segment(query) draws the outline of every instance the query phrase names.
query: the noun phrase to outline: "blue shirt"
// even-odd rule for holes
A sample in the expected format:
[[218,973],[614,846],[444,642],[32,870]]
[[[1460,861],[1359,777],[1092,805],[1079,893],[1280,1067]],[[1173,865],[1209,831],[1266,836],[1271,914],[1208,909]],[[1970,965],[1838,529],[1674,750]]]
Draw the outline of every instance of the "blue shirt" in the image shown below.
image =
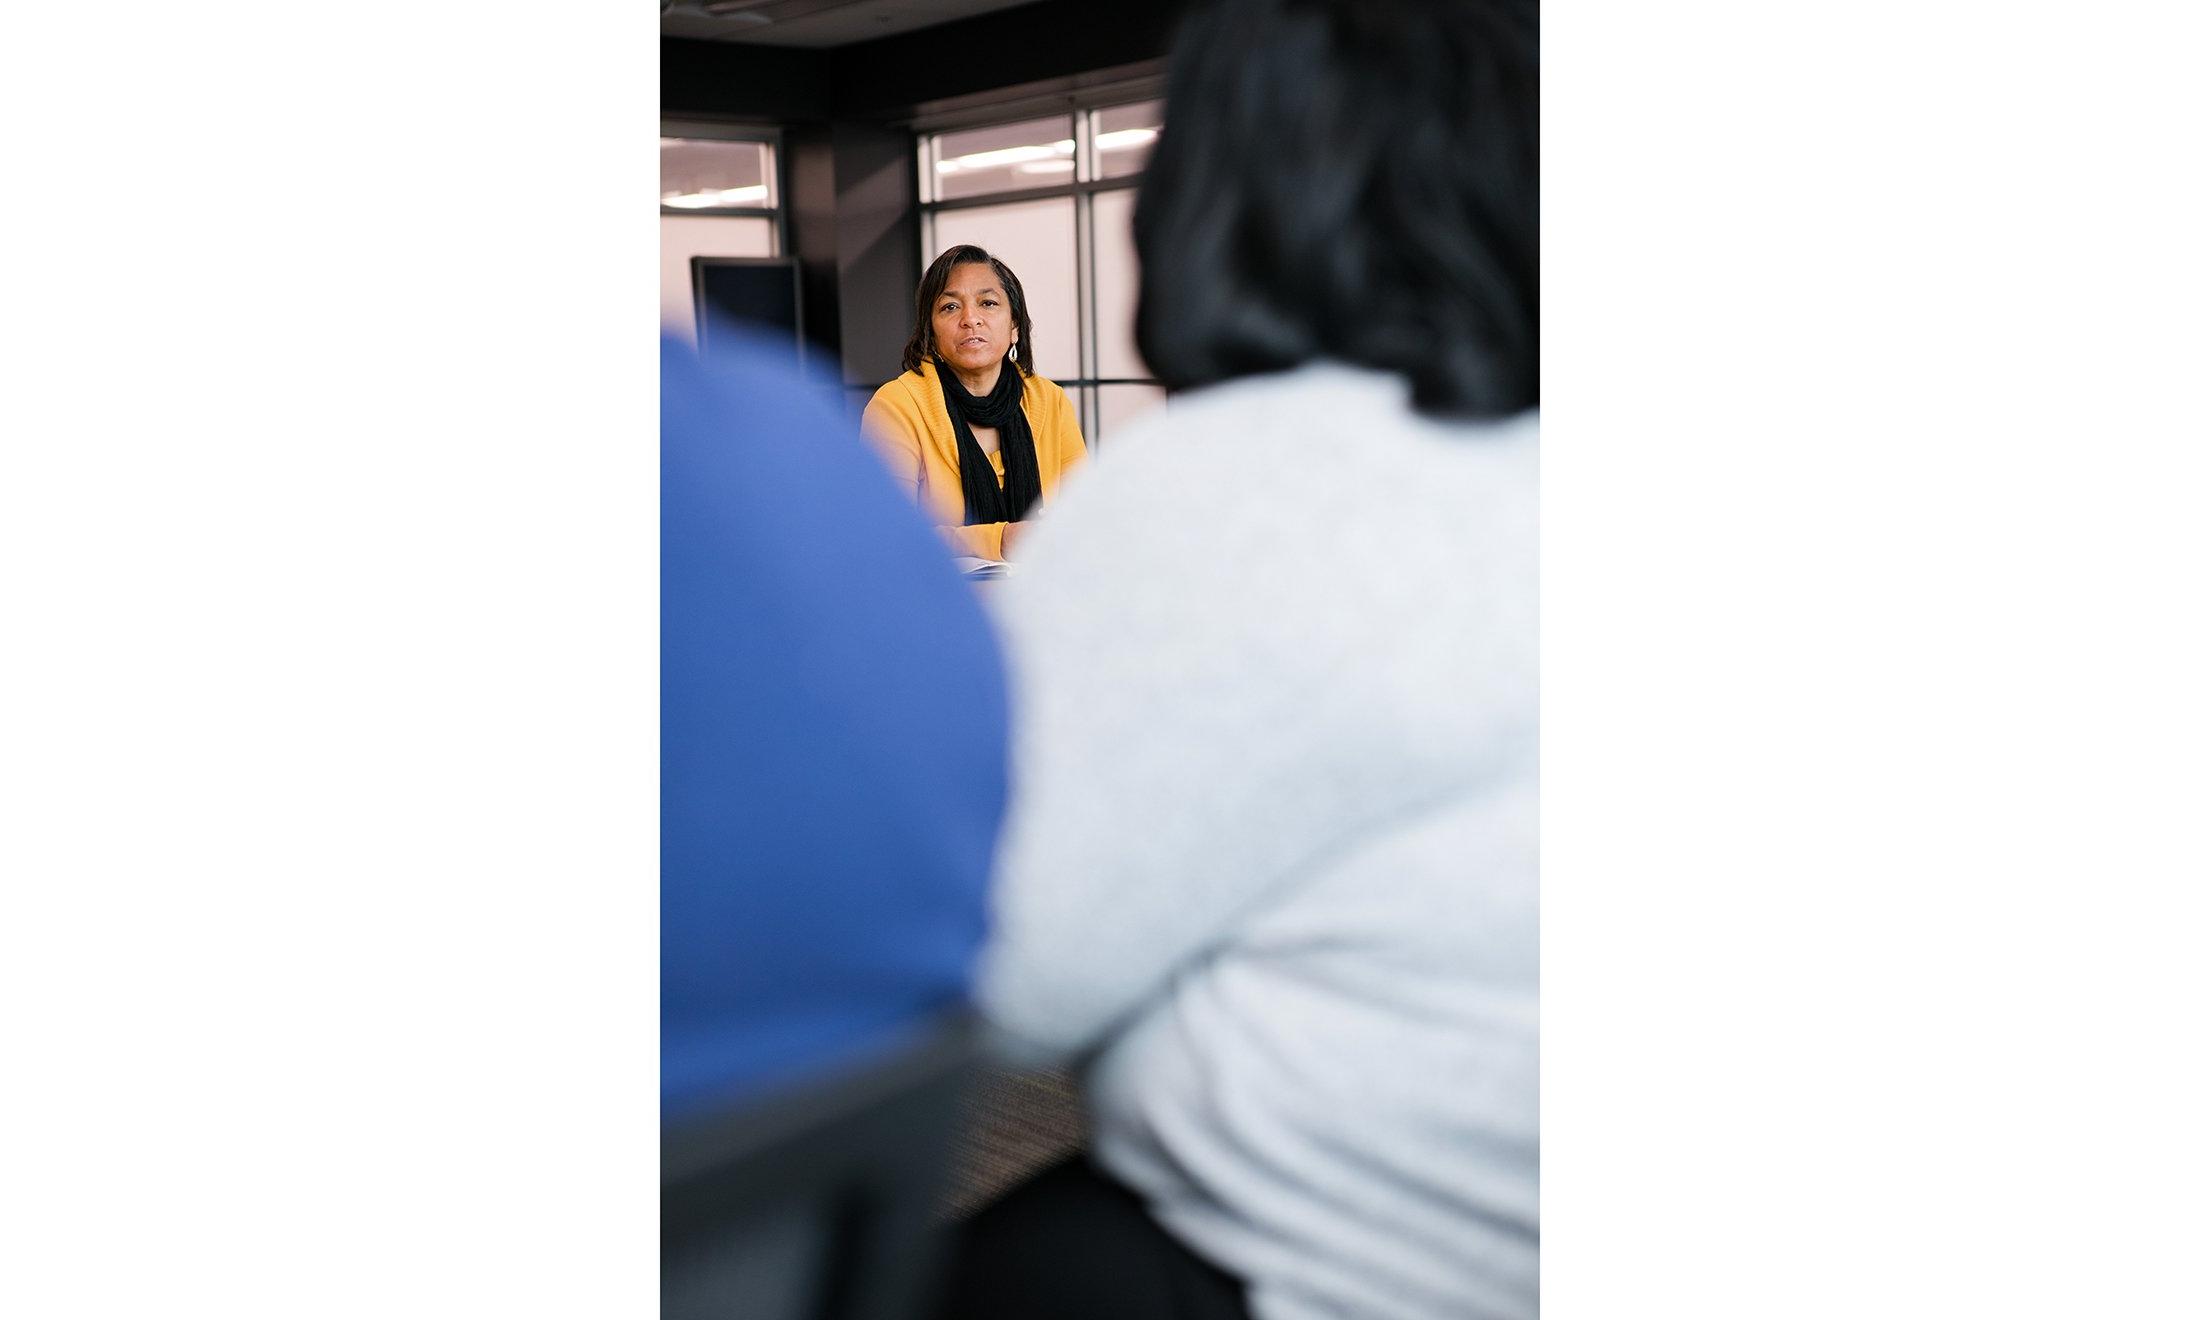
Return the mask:
[[785,351],[751,339],[706,364],[668,340],[661,356],[661,1101],[668,1116],[882,1047],[965,999],[984,928],[985,888],[1006,797],[1004,676],[995,642],[973,595],[948,562],[947,552],[832,403],[798,375]]

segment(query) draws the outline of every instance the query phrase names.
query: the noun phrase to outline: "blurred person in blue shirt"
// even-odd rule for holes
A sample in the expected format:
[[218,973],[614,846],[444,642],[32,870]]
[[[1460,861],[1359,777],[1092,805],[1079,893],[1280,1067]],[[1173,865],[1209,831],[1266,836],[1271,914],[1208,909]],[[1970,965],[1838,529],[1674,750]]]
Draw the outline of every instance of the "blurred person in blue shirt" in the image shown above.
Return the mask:
[[933,535],[829,399],[801,378],[786,350],[731,330],[715,330],[709,364],[671,340],[661,348],[661,1102],[667,1119],[715,1106],[892,1046],[964,1003],[985,926],[985,886],[1004,806],[1006,717],[1001,658],[979,607]]

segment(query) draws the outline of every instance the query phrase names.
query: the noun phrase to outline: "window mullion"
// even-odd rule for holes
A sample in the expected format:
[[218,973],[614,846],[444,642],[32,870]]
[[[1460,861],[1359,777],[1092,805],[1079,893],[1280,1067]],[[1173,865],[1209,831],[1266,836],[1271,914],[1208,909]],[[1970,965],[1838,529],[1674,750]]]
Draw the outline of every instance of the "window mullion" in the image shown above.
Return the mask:
[[[1078,312],[1080,335],[1079,375],[1088,382],[1097,377],[1096,288],[1093,278],[1095,266],[1091,192],[1086,187],[1097,175],[1098,159],[1094,144],[1093,115],[1089,109],[1072,110],[1077,189],[1074,206],[1076,233]],[[1097,446],[1099,439],[1099,399],[1097,386],[1088,383],[1078,386],[1089,444]]]

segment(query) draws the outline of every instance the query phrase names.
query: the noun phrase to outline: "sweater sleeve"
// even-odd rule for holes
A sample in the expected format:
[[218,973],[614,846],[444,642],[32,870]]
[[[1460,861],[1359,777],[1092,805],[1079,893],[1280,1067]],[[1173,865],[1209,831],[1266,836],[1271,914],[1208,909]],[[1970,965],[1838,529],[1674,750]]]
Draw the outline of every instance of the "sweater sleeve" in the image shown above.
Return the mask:
[[953,553],[993,560],[1003,560],[1002,545],[1007,522],[960,526],[939,525],[937,529],[948,542]]
[[914,414],[891,393],[892,386],[878,392],[866,406],[861,419],[861,433],[878,453],[890,475],[913,505],[921,508],[919,432]]
[[[883,390],[865,407],[861,431],[879,454],[890,475],[912,503],[929,516],[933,513],[922,492],[921,428],[914,407]],[[1005,523],[964,526],[934,523],[934,529],[954,555],[1000,560]]]

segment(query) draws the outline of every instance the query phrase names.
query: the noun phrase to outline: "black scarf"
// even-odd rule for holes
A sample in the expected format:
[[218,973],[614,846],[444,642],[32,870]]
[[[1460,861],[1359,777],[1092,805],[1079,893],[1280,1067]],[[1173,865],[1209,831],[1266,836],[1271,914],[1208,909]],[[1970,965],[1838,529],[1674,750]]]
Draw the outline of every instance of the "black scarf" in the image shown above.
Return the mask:
[[[973,396],[945,362],[933,359],[957,442],[959,472],[964,495],[964,526],[1021,521],[1041,500],[1038,462],[1030,426],[1021,405],[1023,390],[1021,373],[1014,362],[1004,356],[995,388],[986,397]],[[996,483],[990,460],[975,440],[972,425],[997,428],[1004,478]]]

